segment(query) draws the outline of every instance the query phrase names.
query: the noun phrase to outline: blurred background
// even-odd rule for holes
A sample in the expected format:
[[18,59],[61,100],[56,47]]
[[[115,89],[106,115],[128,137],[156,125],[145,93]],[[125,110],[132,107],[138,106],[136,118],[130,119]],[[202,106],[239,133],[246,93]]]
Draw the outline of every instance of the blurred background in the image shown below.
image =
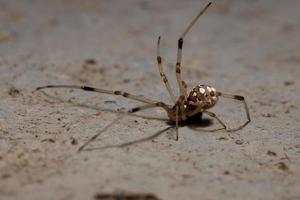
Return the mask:
[[[65,89],[49,90],[45,93],[33,92],[36,87],[49,84],[84,84],[106,89],[117,89],[172,103],[160,78],[156,64],[156,39],[161,36],[161,52],[165,70],[174,91],[178,93],[175,75],[177,40],[191,20],[209,2],[202,0],[167,0],[161,1],[139,0],[21,0],[0,0],[0,199],[53,199],[53,193],[56,199],[100,199],[101,194],[152,194],[160,199],[300,199],[299,149],[300,145],[299,108],[300,42],[299,38],[300,24],[300,1],[258,0],[216,0],[186,36],[183,49],[182,76],[190,88],[198,84],[210,84],[221,91],[246,96],[253,122],[240,131],[230,134],[224,132],[210,133],[192,130],[188,127],[181,127],[179,142],[174,141],[170,131],[151,141],[130,146],[127,150],[115,148],[102,151],[77,152],[77,147],[116,118],[116,114],[109,111],[134,107],[141,104],[118,97]],[[168,126],[165,121],[128,116],[100,136],[91,146],[98,147],[130,141],[148,136]],[[240,103],[222,98],[214,110],[232,128],[246,120]],[[142,113],[148,116],[167,117],[163,111],[156,109]],[[212,119],[208,129],[220,126]]]

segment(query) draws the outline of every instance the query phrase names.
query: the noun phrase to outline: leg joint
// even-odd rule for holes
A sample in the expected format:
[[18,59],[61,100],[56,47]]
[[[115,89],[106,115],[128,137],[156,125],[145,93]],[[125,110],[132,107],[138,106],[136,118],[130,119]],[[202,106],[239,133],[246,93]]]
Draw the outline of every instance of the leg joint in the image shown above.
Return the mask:
[[183,45],[183,38],[179,38],[178,43],[178,48],[181,49],[182,49]]
[[95,89],[91,87],[85,86],[81,86],[81,89],[88,91],[95,91]]
[[139,107],[135,107],[137,108],[133,108],[128,111],[129,113],[133,113],[138,111],[142,109]]
[[243,96],[235,95],[234,94],[234,98],[238,100],[243,101],[244,99],[244,97]]
[[180,64],[176,64],[176,73],[181,73],[180,66]]
[[121,95],[123,93],[120,91],[114,91],[114,94],[117,95]]
[[124,97],[128,97],[129,95],[130,94],[125,92],[121,95]]
[[163,103],[159,102],[158,103],[157,101],[156,106],[163,106]]
[[162,63],[162,59],[161,56],[157,56],[157,60],[158,64],[161,64]]

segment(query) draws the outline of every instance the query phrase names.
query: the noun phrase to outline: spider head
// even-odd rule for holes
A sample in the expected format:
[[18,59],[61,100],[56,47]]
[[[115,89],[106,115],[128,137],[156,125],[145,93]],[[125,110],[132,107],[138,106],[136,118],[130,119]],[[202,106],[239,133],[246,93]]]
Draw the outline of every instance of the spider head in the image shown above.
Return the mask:
[[198,85],[192,89],[187,99],[187,104],[196,107],[202,107],[203,109],[207,109],[212,107],[217,103],[218,99],[216,89],[208,85]]

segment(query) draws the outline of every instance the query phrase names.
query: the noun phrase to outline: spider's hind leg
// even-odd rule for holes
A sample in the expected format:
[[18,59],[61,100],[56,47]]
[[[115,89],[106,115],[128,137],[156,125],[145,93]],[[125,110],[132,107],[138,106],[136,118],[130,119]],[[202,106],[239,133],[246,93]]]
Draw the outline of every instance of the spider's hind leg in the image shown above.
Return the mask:
[[138,107],[133,108],[124,113],[122,113],[122,115],[118,117],[107,126],[103,129],[93,136],[78,149],[78,152],[82,151],[86,146],[92,142],[104,132],[114,125],[114,124],[122,119],[126,113],[132,114],[146,109],[158,107],[162,107],[164,109],[168,112],[171,112],[171,110],[167,105],[162,102],[156,102],[158,103],[146,105]]
[[236,128],[231,129],[227,129],[227,131],[235,131],[239,130],[243,128],[249,123],[251,122],[250,114],[249,111],[248,106],[244,97],[239,95],[235,95],[223,93],[221,92],[217,92],[217,95],[225,98],[228,98],[240,101],[242,101],[244,106],[245,111],[247,119],[245,123]]
[[223,121],[214,113],[206,110],[202,112],[204,113],[216,119],[217,119],[217,121],[224,127],[222,128],[227,130],[227,128]]

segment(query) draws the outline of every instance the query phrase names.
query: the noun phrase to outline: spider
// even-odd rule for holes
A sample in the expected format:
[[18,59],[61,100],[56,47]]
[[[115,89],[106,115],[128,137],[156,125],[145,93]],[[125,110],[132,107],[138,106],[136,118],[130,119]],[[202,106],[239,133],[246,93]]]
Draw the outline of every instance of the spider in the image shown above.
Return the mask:
[[[167,78],[163,70],[162,59],[160,52],[160,36],[158,37],[157,46],[157,64],[161,79],[162,79],[170,97],[174,104],[173,106],[160,101],[155,101],[145,97],[132,94],[118,90],[114,91],[86,86],[68,85],[48,85],[36,88],[36,90],[40,90],[48,88],[65,88],[80,89],[85,91],[94,92],[112,95],[118,95],[133,100],[144,103],[144,105],[130,109],[127,113],[132,113],[151,108],[159,107],[165,110],[171,122],[175,122],[176,128],[176,140],[178,140],[178,124],[191,118],[196,115],[201,115],[204,113],[216,119],[226,131],[236,131],[241,129],[247,125],[251,120],[247,104],[245,98],[242,96],[229,94],[218,91],[212,86],[203,84],[193,87],[189,93],[187,91],[187,86],[181,77],[181,66],[183,42],[186,35],[200,17],[208,8],[212,2],[209,2],[197,15],[190,23],[179,38],[178,43],[176,69],[176,77],[179,89],[179,97],[175,96],[171,88]],[[228,98],[244,102],[243,103],[247,119],[243,124],[235,128],[230,129],[225,124],[216,114],[208,110],[217,104],[219,97]],[[96,134],[87,142],[78,149],[81,150],[89,143],[96,138],[100,134]]]

